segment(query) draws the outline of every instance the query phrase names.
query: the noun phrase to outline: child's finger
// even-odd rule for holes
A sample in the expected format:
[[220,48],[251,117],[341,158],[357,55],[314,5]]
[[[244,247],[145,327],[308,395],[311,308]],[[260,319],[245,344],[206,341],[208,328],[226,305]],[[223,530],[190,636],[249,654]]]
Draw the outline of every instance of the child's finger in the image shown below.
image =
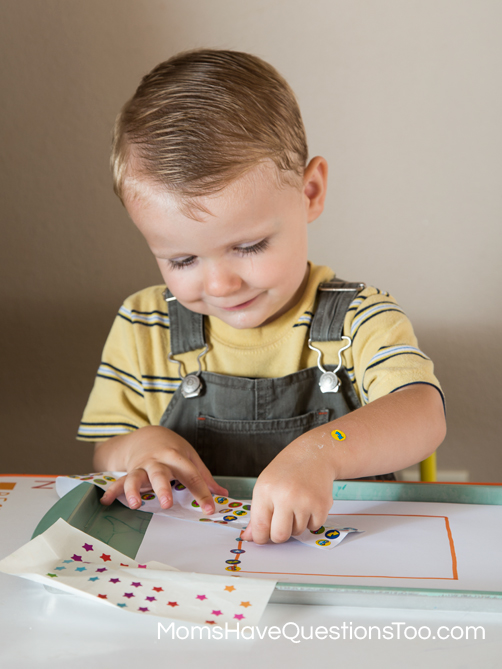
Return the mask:
[[258,499],[257,501],[253,500],[251,511],[251,522],[242,537],[246,540],[251,540],[259,544],[263,544],[267,543],[270,537],[270,531],[273,512],[273,508],[265,504],[261,504]]
[[162,508],[167,509],[171,507],[173,503],[171,481],[176,478],[173,474],[169,467],[156,463],[156,466],[148,468],[147,471],[148,477],[153,490],[156,494]]
[[176,470],[176,478],[189,489],[202,510],[209,515],[215,512],[215,508],[214,501],[208,486],[203,477],[202,474],[192,462],[185,460],[181,470]]
[[124,484],[126,476],[122,476],[109,486],[102,496],[100,500],[101,503],[108,506],[123,492],[124,488]]
[[143,469],[134,469],[126,475],[124,483],[124,493],[128,504],[131,509],[136,509],[141,506],[140,487],[148,483],[148,477],[147,472]]
[[195,450],[192,457],[192,461],[201,474],[206,484],[211,492],[215,494],[220,495],[228,496],[228,490],[219,485],[215,480],[209,470]]
[[310,513],[296,512],[294,516],[293,526],[292,531],[292,536],[298,536],[306,529],[308,524],[310,520]]
[[283,543],[288,540],[291,536],[293,528],[293,523],[294,519],[292,511],[282,507],[275,507],[271,521],[270,534],[271,541],[275,543]]

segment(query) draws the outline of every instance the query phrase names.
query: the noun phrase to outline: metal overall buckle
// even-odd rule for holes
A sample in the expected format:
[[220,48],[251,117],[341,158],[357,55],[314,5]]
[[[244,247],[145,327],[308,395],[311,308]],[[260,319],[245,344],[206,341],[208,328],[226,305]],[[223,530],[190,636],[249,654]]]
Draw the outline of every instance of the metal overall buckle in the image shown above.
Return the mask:
[[[203,389],[203,383],[200,377],[202,369],[200,359],[208,352],[209,348],[207,344],[205,344],[204,348],[197,357],[198,368],[197,372],[188,374],[183,376],[181,369],[182,363],[174,358],[170,351],[168,355],[168,361],[178,363],[178,371],[179,375],[182,380],[181,387],[181,392],[184,398],[193,398],[199,396]],[[163,295],[166,302],[173,301],[177,299],[175,296],[167,297],[168,293],[166,289]]]
[[349,341],[345,346],[339,349],[338,354],[338,365],[334,371],[327,371],[322,365],[322,352],[317,348],[313,346],[310,337],[308,341],[308,345],[310,349],[318,353],[317,367],[321,370],[322,374],[319,381],[319,386],[322,393],[337,393],[341,384],[336,372],[338,372],[342,365],[342,358],[341,356],[342,352],[350,347],[352,342],[350,338],[346,336],[342,336],[342,339]]
[[200,359],[207,353],[209,348],[207,344],[197,357],[198,368],[197,372],[191,373],[184,376],[181,371],[181,361],[175,360],[170,352],[167,360],[178,364],[178,371],[179,375],[182,380],[181,387],[181,392],[184,398],[191,398],[199,396],[203,389],[203,383],[200,376],[202,369]]

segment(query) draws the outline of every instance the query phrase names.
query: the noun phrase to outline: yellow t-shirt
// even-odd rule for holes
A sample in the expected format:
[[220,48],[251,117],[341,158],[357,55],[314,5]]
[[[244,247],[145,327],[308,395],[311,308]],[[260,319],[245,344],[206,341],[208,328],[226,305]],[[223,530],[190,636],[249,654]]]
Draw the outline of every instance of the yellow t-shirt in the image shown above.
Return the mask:
[[[129,297],[120,308],[104,348],[101,364],[80,425],[77,438],[88,441],[100,441],[149,425],[158,425],[170,399],[181,383],[178,364],[167,359],[170,351],[168,306],[163,297],[164,286],[152,286]],[[343,334],[351,338],[352,344],[342,355],[342,360],[363,405],[409,384],[420,383],[431,384],[441,390],[433,371],[433,363],[418,347],[411,323],[393,298],[375,288],[367,287],[353,300],[346,314]],[[317,365],[317,353],[309,349],[307,344],[318,284],[332,279],[334,273],[328,267],[311,265],[308,284],[299,303],[273,322],[258,328],[239,330],[212,316],[205,318],[206,338],[209,348],[201,363],[204,370],[229,375],[252,378],[276,378]],[[315,343],[323,353],[322,364],[338,365],[338,352],[347,342]],[[196,371],[199,350],[175,356],[182,364],[182,375]]]

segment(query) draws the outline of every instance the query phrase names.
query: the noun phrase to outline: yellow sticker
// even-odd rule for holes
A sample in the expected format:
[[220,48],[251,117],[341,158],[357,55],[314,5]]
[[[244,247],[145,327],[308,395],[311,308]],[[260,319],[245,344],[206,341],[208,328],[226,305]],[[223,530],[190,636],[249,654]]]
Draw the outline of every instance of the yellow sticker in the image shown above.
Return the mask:
[[336,440],[340,441],[345,440],[346,436],[342,431],[338,430],[334,430],[331,432],[331,436]]

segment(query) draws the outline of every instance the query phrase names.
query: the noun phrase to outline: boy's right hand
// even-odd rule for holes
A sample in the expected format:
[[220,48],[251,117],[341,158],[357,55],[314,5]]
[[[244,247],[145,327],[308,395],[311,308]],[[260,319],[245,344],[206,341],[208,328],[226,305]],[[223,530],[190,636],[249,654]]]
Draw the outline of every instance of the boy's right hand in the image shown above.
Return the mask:
[[114,437],[101,444],[97,444],[94,457],[94,465],[101,471],[127,471],[127,474],[112,484],[101,498],[101,503],[109,505],[123,492],[131,509],[139,508],[141,504],[140,488],[151,488],[156,494],[163,509],[171,508],[173,502],[171,487],[171,481],[176,479],[188,488],[205,513],[212,514],[215,508],[211,493],[228,496],[228,491],[218,485],[194,448],[181,436],[166,428],[159,426],[147,426],[127,435]]

